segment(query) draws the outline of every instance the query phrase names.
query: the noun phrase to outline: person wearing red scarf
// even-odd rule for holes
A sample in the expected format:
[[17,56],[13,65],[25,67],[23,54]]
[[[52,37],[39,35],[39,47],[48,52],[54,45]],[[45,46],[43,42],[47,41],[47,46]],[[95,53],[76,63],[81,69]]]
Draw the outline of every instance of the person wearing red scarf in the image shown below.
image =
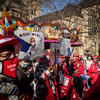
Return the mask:
[[91,82],[92,84],[95,83],[98,78],[98,74],[99,76],[98,71],[99,67],[100,67],[98,62],[97,61],[97,56],[93,56],[93,62],[90,66],[89,71],[88,69],[88,74],[87,75],[91,78]]
[[73,58],[71,63],[71,67],[73,72],[74,79],[73,80],[76,92],[78,93],[80,98],[82,98],[83,86],[82,77],[84,74],[85,68],[83,64],[79,58],[79,54],[78,53],[74,53]]

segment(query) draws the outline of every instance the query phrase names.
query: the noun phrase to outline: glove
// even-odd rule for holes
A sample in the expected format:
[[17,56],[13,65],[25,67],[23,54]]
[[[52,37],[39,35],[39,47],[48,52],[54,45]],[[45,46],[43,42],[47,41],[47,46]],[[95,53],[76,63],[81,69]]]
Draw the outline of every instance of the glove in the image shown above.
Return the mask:
[[85,77],[83,76],[80,77],[83,79],[85,79]]

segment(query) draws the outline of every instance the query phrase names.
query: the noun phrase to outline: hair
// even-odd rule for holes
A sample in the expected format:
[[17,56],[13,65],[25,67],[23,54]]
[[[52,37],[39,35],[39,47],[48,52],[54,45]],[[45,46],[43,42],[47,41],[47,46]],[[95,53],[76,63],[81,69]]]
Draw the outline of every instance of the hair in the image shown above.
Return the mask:
[[35,43],[36,46],[36,42],[34,37],[33,36],[30,40],[30,45],[32,45],[31,40],[34,39]]
[[4,51],[9,51],[13,53],[14,51],[15,53],[15,49],[13,45],[10,44],[5,46],[1,48],[0,49],[0,53]]

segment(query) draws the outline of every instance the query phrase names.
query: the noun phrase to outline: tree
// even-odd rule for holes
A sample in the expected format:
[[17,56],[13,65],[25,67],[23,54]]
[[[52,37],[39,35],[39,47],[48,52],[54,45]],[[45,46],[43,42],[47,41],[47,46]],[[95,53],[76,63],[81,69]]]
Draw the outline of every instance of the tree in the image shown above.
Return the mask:
[[[52,0],[49,1],[47,0],[48,2],[49,3],[45,2],[44,1],[44,6],[46,6],[47,11],[51,10],[55,12],[49,13],[38,18],[33,19],[37,22],[42,23],[50,21],[56,23],[61,23],[59,24],[63,27],[68,27],[70,29],[81,26],[81,31],[79,35],[80,35],[79,37],[79,41],[83,43],[84,46],[80,48],[84,49],[82,50],[84,51],[88,51],[90,50],[92,55],[96,54],[98,55],[99,51],[98,53],[99,45],[100,23],[100,1],[98,0],[74,0],[74,3],[73,2],[73,0],[70,0],[70,3],[73,3],[71,4],[67,4],[62,10],[61,7],[65,4],[60,2],[60,0],[57,0],[61,3],[56,4],[58,2],[55,0],[52,2]],[[63,2],[67,1],[65,0],[63,0]],[[76,49],[79,50],[81,49]]]

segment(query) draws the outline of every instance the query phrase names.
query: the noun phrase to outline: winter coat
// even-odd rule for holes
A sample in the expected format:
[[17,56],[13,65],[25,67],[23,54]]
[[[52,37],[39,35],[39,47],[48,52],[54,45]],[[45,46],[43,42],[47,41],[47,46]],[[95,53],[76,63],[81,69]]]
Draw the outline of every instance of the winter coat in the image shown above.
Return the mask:
[[89,67],[87,75],[91,77],[91,82],[94,83],[98,78],[98,68],[94,62],[90,65],[90,69]]
[[[82,62],[81,61],[77,61],[77,64],[75,63],[74,62],[70,62],[74,64],[71,64],[71,68],[73,69],[73,75],[77,77],[81,77],[79,76],[84,75],[85,68]],[[78,63],[79,65],[79,67],[77,67],[77,65]],[[76,69],[77,71],[75,74]]]

